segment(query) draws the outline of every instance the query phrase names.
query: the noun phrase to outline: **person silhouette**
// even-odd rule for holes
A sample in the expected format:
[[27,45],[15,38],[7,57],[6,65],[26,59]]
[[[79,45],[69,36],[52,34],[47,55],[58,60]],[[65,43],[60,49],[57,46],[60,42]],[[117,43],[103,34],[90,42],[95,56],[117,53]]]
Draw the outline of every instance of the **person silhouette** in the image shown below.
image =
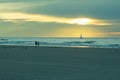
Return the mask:
[[38,47],[39,46],[39,42],[37,42]]
[[35,46],[39,46],[39,42],[37,41],[35,41]]
[[38,43],[36,42],[38,41],[35,41],[35,45],[36,47]]

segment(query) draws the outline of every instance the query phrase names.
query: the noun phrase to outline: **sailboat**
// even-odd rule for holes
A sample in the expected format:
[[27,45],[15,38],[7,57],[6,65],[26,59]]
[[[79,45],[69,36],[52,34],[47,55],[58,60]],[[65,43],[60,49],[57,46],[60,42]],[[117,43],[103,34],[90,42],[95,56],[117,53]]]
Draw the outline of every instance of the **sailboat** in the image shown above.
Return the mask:
[[82,34],[80,35],[80,39],[83,39]]

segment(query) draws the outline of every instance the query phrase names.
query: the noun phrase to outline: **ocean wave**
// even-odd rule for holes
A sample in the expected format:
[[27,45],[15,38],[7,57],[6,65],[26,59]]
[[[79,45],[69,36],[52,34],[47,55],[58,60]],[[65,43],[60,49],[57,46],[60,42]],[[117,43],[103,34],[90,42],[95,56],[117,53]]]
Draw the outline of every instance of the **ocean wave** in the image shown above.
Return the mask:
[[28,39],[19,39],[21,40],[15,39],[8,39],[6,40],[0,40],[0,45],[16,45],[20,46],[18,45],[29,46],[34,46],[35,45],[35,41],[39,42],[39,45],[42,46],[54,46],[58,47],[56,46],[60,47],[58,46],[63,47],[67,47],[65,46],[70,47],[74,47],[72,46],[77,47],[83,47],[81,46],[90,47],[96,47],[100,48],[98,47],[113,48],[120,48],[120,38],[119,40],[113,39],[106,39],[108,40],[102,39],[36,39],[32,40]]

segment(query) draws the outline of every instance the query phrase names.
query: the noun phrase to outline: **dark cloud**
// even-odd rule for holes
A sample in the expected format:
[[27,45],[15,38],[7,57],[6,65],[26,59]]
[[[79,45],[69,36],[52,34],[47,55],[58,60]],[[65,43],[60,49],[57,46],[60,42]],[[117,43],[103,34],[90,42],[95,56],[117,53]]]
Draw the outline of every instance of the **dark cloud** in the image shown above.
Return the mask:
[[[38,13],[43,14],[54,15],[58,16],[69,17],[90,17],[95,18],[110,19],[119,19],[120,17],[120,9],[119,11],[120,4],[120,0],[0,0],[0,3],[5,2],[9,3],[12,2],[24,2],[22,3],[27,2],[38,2],[38,4],[34,3],[29,3],[32,5],[34,4],[34,6],[25,7],[25,8],[20,10],[18,11],[23,11],[29,13],[40,14]],[[41,6],[41,3],[44,3],[42,2],[50,3],[52,4]],[[40,5],[38,5],[39,3]]]
[[119,19],[120,15],[119,16],[120,12],[119,8],[120,6],[120,1],[118,0],[98,0],[100,1],[96,0],[86,0],[88,1],[84,0],[61,0],[57,2],[57,3],[44,6],[41,6],[43,7],[37,5],[37,6],[32,7],[30,10],[30,7],[27,11],[31,13],[40,13],[54,15],[59,16],[74,17],[91,17],[107,19],[117,19],[115,18]]

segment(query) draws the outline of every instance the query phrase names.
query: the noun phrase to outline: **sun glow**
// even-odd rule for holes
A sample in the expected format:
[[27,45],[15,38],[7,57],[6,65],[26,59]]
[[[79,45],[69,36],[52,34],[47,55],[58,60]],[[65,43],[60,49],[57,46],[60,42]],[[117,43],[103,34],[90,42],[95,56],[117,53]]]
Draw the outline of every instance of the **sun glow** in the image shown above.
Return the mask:
[[75,19],[71,21],[72,24],[76,24],[85,25],[89,24],[94,20],[86,18],[82,18],[80,19]]
[[[54,23],[66,24],[70,24],[85,25],[102,25],[100,26],[107,25],[112,25],[111,22],[110,22],[106,20],[102,20],[90,18],[69,18],[54,16],[49,15],[37,14],[29,14],[25,13],[13,12],[7,12],[1,13],[0,11],[0,17],[1,21],[6,22],[18,23],[23,22],[33,21],[34,22],[47,22],[45,23],[49,22]],[[117,24],[119,24],[118,22]]]
[[[98,37],[98,36],[100,37],[105,35],[99,33],[101,31],[97,30],[91,27],[82,27],[81,29],[79,26],[78,27],[73,27],[71,26],[70,28],[69,27],[63,28],[57,30],[56,31],[52,32],[52,34],[51,34],[50,33],[48,34],[49,36],[54,36],[57,37],[58,35],[59,37],[66,37],[67,36],[67,37],[80,37],[80,34],[82,34],[84,38],[85,37],[86,38],[86,37]],[[62,32],[62,33],[61,33]],[[54,35],[53,35],[54,34]]]

